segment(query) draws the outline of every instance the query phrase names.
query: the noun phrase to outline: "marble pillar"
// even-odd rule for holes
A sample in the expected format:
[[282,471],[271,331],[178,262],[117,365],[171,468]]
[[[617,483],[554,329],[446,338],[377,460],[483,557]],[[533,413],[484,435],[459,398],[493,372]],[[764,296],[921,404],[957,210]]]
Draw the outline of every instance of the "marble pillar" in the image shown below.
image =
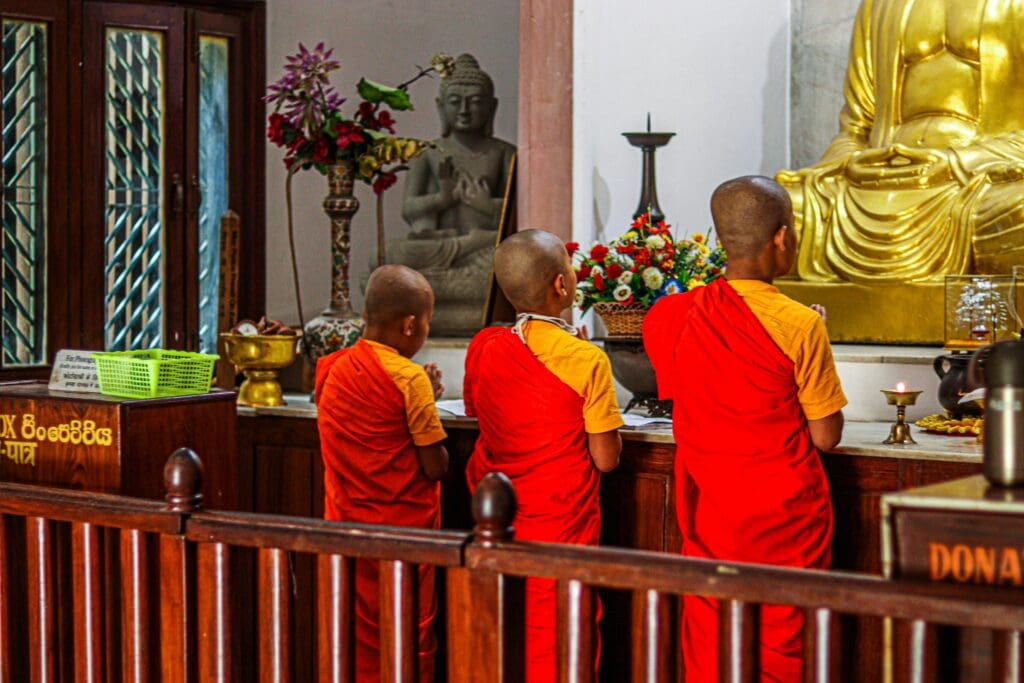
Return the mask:
[[843,103],[842,93],[852,27],[860,0],[792,0],[791,94],[790,139],[791,150],[789,168],[801,168],[815,164],[838,130],[838,115]]

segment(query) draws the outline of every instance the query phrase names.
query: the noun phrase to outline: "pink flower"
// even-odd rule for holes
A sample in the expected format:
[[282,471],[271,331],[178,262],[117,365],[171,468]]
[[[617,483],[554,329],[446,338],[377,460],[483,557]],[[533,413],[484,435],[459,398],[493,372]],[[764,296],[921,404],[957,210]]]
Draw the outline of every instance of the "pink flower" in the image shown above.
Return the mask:
[[396,183],[397,179],[397,175],[393,172],[387,172],[379,175],[377,179],[374,181],[372,186],[375,193],[380,194]]
[[385,110],[380,112],[377,118],[377,123],[381,129],[386,129],[393,134],[395,131],[394,126],[396,122],[391,116],[388,111]]
[[323,138],[316,140],[312,155],[312,160],[317,163],[325,162],[327,160],[329,148],[328,149],[328,144]]
[[337,124],[335,130],[337,137],[337,145],[340,150],[344,150],[351,144],[365,142],[360,126],[350,122],[342,122]]
[[269,118],[269,122],[267,134],[269,140],[278,146],[282,146],[284,139],[284,132],[285,117],[277,113],[272,113]]

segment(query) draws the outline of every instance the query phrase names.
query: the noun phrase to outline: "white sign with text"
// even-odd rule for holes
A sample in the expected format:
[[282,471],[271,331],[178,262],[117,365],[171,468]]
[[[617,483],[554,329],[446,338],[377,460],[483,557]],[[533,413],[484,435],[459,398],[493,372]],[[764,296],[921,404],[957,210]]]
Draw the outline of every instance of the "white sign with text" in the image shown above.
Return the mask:
[[49,390],[90,393],[100,393],[95,361],[92,355],[93,351],[79,350],[65,350],[58,351],[53,367],[49,383]]

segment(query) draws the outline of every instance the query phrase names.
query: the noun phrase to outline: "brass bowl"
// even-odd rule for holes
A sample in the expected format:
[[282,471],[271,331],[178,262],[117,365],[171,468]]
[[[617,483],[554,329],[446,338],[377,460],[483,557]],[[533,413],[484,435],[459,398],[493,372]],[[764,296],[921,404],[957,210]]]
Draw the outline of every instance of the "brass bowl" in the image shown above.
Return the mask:
[[277,371],[293,364],[298,354],[298,349],[301,333],[293,335],[241,335],[230,333],[222,333],[226,356],[247,377],[240,387],[237,401],[238,405],[255,406],[285,406],[281,388],[277,380]]

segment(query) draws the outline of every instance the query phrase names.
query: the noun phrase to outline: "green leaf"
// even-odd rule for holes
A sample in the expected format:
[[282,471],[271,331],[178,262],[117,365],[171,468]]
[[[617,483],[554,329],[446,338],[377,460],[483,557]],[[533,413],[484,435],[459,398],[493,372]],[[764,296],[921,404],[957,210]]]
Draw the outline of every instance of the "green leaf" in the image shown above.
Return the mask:
[[374,141],[379,141],[387,138],[390,136],[388,134],[383,132],[367,128],[363,128],[363,134],[370,138],[370,139]]
[[357,90],[362,98],[374,104],[383,102],[396,111],[412,110],[413,106],[407,92],[403,90],[381,84],[362,78],[357,85]]

